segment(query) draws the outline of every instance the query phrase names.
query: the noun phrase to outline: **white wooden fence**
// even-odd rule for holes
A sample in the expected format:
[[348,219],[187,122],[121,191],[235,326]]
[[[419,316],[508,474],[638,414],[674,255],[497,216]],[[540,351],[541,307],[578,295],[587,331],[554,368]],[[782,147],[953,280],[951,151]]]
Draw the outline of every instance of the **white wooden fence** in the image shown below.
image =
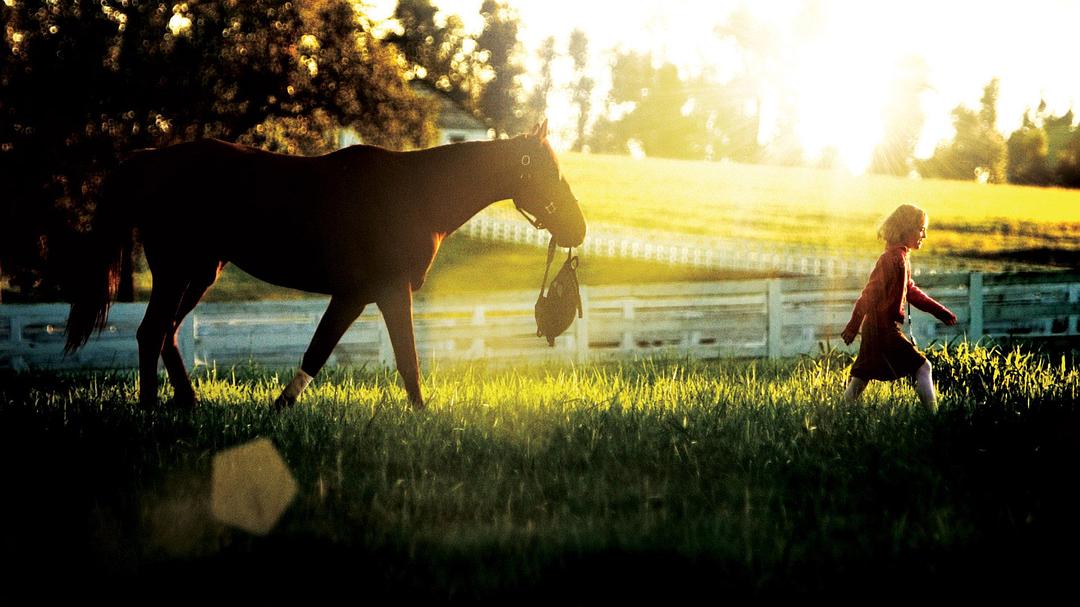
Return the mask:
[[[420,361],[482,359],[508,362],[549,358],[579,362],[667,353],[697,357],[779,357],[817,352],[823,341],[842,347],[839,336],[863,284],[858,277],[811,278],[726,282],[582,287],[585,313],[550,349],[536,334],[533,316],[534,291],[498,292],[472,298],[445,298],[416,304],[415,324]],[[1079,338],[1080,272],[1034,274],[955,274],[922,277],[919,284],[956,313],[961,322],[949,328],[913,308],[914,334],[921,345],[960,337]],[[200,304],[180,329],[180,348],[189,365],[231,365],[255,362],[267,366],[296,366],[325,308],[326,299],[277,302]],[[66,304],[29,305],[5,304],[0,305],[0,368],[131,368],[137,366],[136,331],[146,304],[114,304],[107,329],[72,357],[62,353]],[[391,347],[377,310],[372,305],[345,335],[330,361],[330,365],[393,364]]]
[[[781,273],[812,276],[868,276],[875,262],[877,251],[861,251],[781,244],[771,241],[758,241],[743,239],[729,239],[682,233],[640,229],[590,222],[588,235],[581,251],[587,258],[596,256],[633,259],[700,268]],[[544,247],[548,244],[549,233],[535,229],[514,212],[500,207],[490,207],[465,223],[461,232],[473,238]],[[920,256],[917,270],[922,274],[947,274],[1002,266],[999,262],[982,262],[977,260]],[[1010,270],[1038,270],[1044,268],[1031,264],[1013,263]]]

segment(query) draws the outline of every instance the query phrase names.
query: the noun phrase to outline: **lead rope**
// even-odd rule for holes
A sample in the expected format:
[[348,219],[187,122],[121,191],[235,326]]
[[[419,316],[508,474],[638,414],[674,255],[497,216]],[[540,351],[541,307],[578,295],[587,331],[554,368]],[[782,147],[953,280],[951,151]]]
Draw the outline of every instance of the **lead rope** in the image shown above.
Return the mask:
[[539,296],[541,298],[543,297],[551,265],[553,261],[556,244],[553,235],[549,241],[546,266],[544,276],[541,284]]
[[[547,284],[547,280],[552,262],[554,258],[556,243],[553,234],[549,241],[545,271],[537,301],[537,306],[539,306],[544,297],[544,291]],[[537,337],[543,337],[543,332],[538,318],[538,324],[536,333]]]

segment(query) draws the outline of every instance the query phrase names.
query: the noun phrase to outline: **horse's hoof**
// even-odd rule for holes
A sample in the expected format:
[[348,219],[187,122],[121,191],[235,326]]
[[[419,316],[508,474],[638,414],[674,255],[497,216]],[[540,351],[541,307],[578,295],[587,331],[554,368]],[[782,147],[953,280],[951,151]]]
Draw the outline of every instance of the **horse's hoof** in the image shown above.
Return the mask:
[[193,410],[197,404],[197,400],[193,392],[189,394],[183,393],[175,394],[170,404],[175,408],[187,410]]

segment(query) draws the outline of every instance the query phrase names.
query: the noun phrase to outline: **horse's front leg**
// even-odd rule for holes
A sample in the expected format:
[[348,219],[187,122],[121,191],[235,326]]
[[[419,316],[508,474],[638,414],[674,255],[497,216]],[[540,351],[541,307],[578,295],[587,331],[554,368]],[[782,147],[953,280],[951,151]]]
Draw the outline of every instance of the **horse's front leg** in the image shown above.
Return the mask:
[[414,337],[412,302],[412,289],[407,281],[403,284],[385,291],[378,296],[377,304],[384,318],[395,356],[395,362],[410,401],[414,408],[421,410],[424,406],[420,383],[419,366]]
[[274,403],[274,409],[281,409],[293,405],[300,394],[318,373],[325,364],[340,339],[365,308],[363,298],[358,295],[336,295],[331,298],[329,305],[318,326],[310,344],[301,362],[301,366],[293,380],[286,386]]

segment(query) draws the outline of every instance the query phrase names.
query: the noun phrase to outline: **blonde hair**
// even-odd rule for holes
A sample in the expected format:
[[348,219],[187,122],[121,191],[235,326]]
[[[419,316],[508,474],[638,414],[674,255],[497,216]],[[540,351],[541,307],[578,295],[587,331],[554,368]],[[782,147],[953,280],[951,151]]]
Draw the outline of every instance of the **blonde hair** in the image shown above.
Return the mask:
[[878,235],[890,245],[901,244],[908,235],[925,227],[928,221],[928,217],[925,211],[913,204],[902,204],[894,210],[890,216],[884,221],[878,231]]

